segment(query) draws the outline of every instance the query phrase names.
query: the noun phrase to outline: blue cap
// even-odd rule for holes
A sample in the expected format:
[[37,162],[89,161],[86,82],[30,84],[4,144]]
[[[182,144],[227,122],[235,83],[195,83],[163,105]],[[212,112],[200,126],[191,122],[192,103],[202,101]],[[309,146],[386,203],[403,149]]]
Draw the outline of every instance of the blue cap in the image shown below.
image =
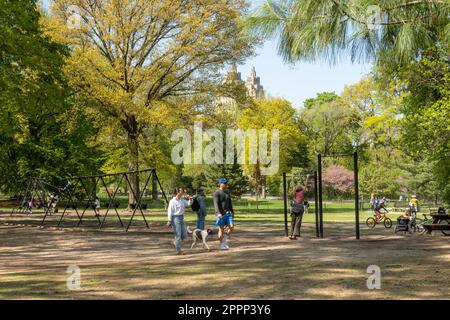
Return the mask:
[[226,178],[220,178],[219,180],[219,184],[227,184],[228,182]]

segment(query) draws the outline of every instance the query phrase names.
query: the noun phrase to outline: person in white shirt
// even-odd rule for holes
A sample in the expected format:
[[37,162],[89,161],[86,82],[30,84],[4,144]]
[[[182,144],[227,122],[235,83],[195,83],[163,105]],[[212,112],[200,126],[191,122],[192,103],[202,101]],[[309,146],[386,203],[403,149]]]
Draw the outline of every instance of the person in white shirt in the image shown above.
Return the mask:
[[189,202],[182,198],[185,193],[184,189],[180,188],[176,188],[175,193],[174,191],[175,196],[170,201],[168,207],[168,220],[167,225],[168,227],[172,226],[174,232],[175,238],[175,245],[177,254],[183,254],[181,248],[182,240],[187,239],[187,228],[184,222],[184,216],[185,208],[191,205],[192,201],[192,197],[189,197]]

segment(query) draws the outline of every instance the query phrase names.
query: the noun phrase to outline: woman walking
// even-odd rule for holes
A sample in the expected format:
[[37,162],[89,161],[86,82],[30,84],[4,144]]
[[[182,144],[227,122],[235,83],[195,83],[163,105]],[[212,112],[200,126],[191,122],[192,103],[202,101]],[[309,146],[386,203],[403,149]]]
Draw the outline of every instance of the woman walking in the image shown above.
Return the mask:
[[175,190],[173,199],[170,200],[168,207],[168,220],[167,225],[168,227],[172,226],[174,233],[175,239],[174,243],[176,250],[179,255],[183,254],[181,246],[183,240],[187,238],[187,228],[184,222],[184,216],[185,208],[191,205],[192,200],[189,196],[189,202],[182,198],[185,193],[184,189],[180,188],[176,188]]

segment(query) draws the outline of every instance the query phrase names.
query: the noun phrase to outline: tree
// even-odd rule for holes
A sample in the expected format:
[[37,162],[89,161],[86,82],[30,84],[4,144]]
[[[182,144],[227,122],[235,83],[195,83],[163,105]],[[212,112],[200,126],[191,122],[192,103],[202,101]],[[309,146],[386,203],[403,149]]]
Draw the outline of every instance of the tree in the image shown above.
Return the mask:
[[434,180],[441,195],[446,202],[450,204],[450,187],[448,183],[450,176],[450,165],[448,160],[450,156],[450,122],[449,118],[450,110],[450,60],[449,51],[450,45],[446,44],[425,51],[422,59],[409,66],[400,69],[398,75],[407,84],[403,87],[408,93],[402,106],[403,117],[400,121],[402,131],[400,137],[401,146],[407,156],[418,161],[427,161],[433,164],[432,168]]
[[315,60],[322,57],[332,62],[338,61],[338,57],[350,54],[353,60],[375,60],[389,64],[403,64],[413,61],[420,56],[422,50],[428,48],[446,37],[450,28],[450,4],[444,0],[393,0],[389,1],[379,0],[357,0],[353,1],[339,0],[281,0],[277,1],[266,1],[247,19],[247,25],[252,32],[264,38],[279,37],[279,52],[287,62],[295,62],[299,60]]
[[339,97],[333,92],[324,92],[322,93],[318,93],[316,97],[307,99],[304,101],[303,106],[306,109],[310,109],[314,106],[320,104],[328,103],[336,100]]
[[[306,166],[308,162],[306,144],[306,138],[304,134],[300,129],[296,111],[288,101],[280,98],[272,98],[268,99],[256,99],[254,104],[243,110],[238,122],[239,127],[244,130],[253,129],[262,130],[266,130],[270,136],[271,130],[279,130],[279,165],[278,172],[274,175],[279,175],[283,172],[288,172],[294,166]],[[247,165],[245,167],[247,173],[253,177],[253,184],[258,195],[262,192],[262,196],[265,197],[266,177],[260,174],[262,165],[258,162],[257,164]],[[268,146],[271,142],[268,138]]]
[[[45,24],[49,33],[56,39],[69,45],[71,49],[71,56],[67,63],[65,70],[78,94],[85,96],[92,101],[91,105],[120,125],[127,137],[128,168],[133,171],[138,169],[139,157],[139,140],[148,122],[152,120],[152,110],[162,102],[172,102],[181,96],[190,96],[211,91],[218,82],[219,71],[227,61],[239,61],[250,54],[253,43],[252,39],[243,35],[238,24],[240,17],[246,9],[246,3],[240,0],[228,1],[223,0],[217,1],[206,0],[198,1],[172,0],[157,1],[139,0],[90,1],[86,0],[55,0],[51,15]],[[136,191],[139,184],[137,174],[131,180]],[[67,11],[69,5],[79,11],[75,14]],[[71,25],[66,22],[80,19],[80,24]],[[135,202],[131,195],[130,202]]]
[[206,176],[206,189],[208,193],[212,194],[217,188],[219,179],[225,177],[228,181],[231,191],[232,197],[239,198],[244,193],[248,190],[248,178],[244,173],[241,166],[236,161],[232,164],[215,164],[209,165],[207,170],[205,174]]
[[323,183],[328,197],[334,197],[348,193],[353,190],[354,182],[354,177],[352,172],[341,165],[332,165],[324,170],[323,177]]
[[2,192],[18,192],[25,187],[25,181],[34,176],[39,176],[53,183],[59,183],[61,179],[70,175],[89,174],[96,171],[102,160],[101,155],[90,146],[91,137],[97,133],[89,118],[72,103],[71,90],[61,70],[67,53],[67,48],[52,41],[42,33],[39,23],[39,14],[35,1],[14,1],[0,0],[0,88],[0,159],[0,184]]
[[333,100],[323,100],[319,98],[316,103],[310,100],[309,107],[301,110],[300,115],[301,125],[305,132],[308,138],[308,144],[310,152],[310,156],[314,158],[316,154],[345,153],[353,150],[351,134],[358,129],[358,124],[356,115],[353,109],[343,104],[336,96]]

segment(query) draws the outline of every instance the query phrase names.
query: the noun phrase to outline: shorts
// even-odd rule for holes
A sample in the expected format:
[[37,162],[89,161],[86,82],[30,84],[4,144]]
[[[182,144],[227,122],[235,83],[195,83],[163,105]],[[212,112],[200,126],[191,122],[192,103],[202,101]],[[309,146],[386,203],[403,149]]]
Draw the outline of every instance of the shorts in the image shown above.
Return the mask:
[[233,224],[233,217],[231,213],[227,213],[224,215],[222,215],[222,219],[221,217],[220,219],[218,214],[216,214],[216,221],[215,226],[218,227],[225,227],[225,226]]

